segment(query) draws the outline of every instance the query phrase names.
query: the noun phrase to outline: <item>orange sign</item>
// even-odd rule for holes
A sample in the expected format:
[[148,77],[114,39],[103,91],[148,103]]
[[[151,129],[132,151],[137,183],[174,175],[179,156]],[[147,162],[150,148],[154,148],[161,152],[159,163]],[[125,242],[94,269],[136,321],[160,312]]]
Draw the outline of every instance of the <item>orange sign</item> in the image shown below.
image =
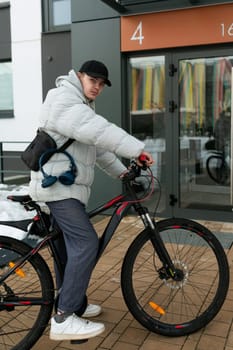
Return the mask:
[[233,4],[227,4],[223,5],[219,5],[163,12],[121,17],[121,51],[134,51],[151,49],[164,48],[220,43],[233,42]]

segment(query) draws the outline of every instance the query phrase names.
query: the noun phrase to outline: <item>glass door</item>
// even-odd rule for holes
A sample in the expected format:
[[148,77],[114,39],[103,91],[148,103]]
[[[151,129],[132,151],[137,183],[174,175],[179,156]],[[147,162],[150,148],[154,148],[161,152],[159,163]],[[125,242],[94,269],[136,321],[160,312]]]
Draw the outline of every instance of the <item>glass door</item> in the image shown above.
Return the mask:
[[231,126],[232,128],[231,97],[233,56],[224,55],[218,56],[216,50],[216,55],[211,57],[187,58],[178,59],[178,89],[179,149],[179,207],[186,209],[228,211],[232,211],[233,206],[232,199],[232,169],[231,158],[232,149]]
[[152,153],[155,163],[152,169],[156,179],[155,189],[150,207],[152,211],[161,192],[160,204],[157,213],[162,217],[174,215],[191,218],[217,220],[231,220],[233,208],[233,202],[232,139],[233,131],[231,94],[233,83],[232,75],[233,57],[229,49],[199,50],[190,51],[184,49],[167,51],[164,55],[149,55],[129,58],[129,75],[130,79],[129,94],[129,116],[131,133],[144,142],[148,151]]

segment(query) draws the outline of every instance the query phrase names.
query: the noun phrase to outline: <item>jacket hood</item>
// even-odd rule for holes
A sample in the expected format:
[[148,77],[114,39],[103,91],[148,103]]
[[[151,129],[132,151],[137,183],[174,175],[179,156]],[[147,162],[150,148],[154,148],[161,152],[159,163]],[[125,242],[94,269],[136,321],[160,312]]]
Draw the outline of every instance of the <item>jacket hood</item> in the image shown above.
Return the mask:
[[68,75],[64,75],[57,77],[56,81],[55,82],[56,87],[59,87],[66,84],[66,82],[68,82],[73,85],[80,90],[82,87],[79,79],[77,75],[74,70],[70,70],[72,71],[69,71]]
[[95,108],[95,104],[94,101],[90,101],[85,97],[83,93],[83,89],[80,81],[75,71],[73,69],[69,71],[68,75],[64,75],[57,77],[56,81],[55,82],[56,87],[60,87],[64,86],[68,87],[72,86],[76,88],[78,90],[78,94],[82,101],[87,104],[93,109]]

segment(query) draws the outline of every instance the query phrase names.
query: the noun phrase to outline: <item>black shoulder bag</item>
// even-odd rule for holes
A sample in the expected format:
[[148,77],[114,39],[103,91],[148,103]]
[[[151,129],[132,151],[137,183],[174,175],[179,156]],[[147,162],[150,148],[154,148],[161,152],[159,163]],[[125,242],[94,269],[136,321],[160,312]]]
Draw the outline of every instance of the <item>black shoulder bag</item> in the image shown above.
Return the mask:
[[[41,165],[43,165],[51,158],[54,153],[58,152],[62,152],[75,140],[71,139],[68,139],[61,147],[57,148],[57,145],[55,141],[49,134],[44,131],[38,128],[36,137],[33,140],[27,147],[23,152],[21,155],[21,158],[28,168],[34,171],[38,171],[39,169],[39,160],[42,154],[51,149],[51,153],[49,152],[43,157],[43,161]],[[52,151],[53,149],[54,151],[53,153]]]

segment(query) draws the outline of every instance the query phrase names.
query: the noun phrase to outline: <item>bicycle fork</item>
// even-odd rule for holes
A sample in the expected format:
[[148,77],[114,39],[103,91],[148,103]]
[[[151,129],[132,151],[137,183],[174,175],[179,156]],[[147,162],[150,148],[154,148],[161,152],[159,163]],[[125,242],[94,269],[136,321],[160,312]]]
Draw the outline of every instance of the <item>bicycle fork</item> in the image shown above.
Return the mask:
[[151,242],[159,258],[162,263],[162,268],[159,269],[159,274],[161,279],[167,279],[171,278],[176,281],[182,280],[183,277],[182,272],[175,267],[173,261],[172,261],[158,230],[158,225],[151,218],[149,214],[148,209],[144,207],[139,207],[141,208],[137,208],[137,213],[138,212],[145,226],[148,230],[148,233],[150,237]]

